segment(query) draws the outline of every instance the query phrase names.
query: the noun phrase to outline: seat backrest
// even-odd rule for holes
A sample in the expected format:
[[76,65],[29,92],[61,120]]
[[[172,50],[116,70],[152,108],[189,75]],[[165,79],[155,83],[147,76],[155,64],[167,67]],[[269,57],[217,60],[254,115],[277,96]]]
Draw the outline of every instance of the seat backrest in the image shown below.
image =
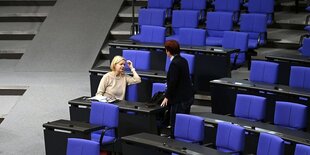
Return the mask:
[[248,12],[251,13],[273,13],[274,11],[274,0],[249,0],[247,6],[248,4]]
[[98,142],[93,141],[84,139],[74,138],[68,138],[67,149],[66,155],[99,155],[100,153],[100,146]]
[[260,121],[264,119],[265,117],[266,103],[266,99],[267,98],[258,96],[242,94],[237,94],[235,109],[235,111],[234,115],[237,117],[239,117],[256,121]]
[[256,37],[255,33],[265,33],[267,30],[267,16],[263,14],[241,14],[240,19],[240,31],[243,32],[250,32],[253,34],[249,34],[249,38],[253,38],[255,35]]
[[261,132],[259,138],[258,146],[257,151],[257,155],[284,155],[284,141],[280,138],[277,136]]
[[278,67],[279,66],[278,63],[263,61],[253,61],[251,62],[250,77],[250,81],[257,82],[263,82],[273,84],[277,83]]
[[194,28],[198,27],[198,23],[199,11],[189,10],[174,10],[172,14],[172,27],[175,34],[179,34],[179,28]]
[[278,101],[276,103],[274,118],[274,124],[283,126],[296,129],[303,129],[306,127],[307,111],[307,106],[301,104],[288,102]]
[[181,9],[184,10],[202,10],[206,9],[206,2],[208,1],[204,0],[181,0]]
[[240,1],[238,0],[215,0],[214,4],[215,10],[216,11],[231,12],[235,12],[240,10]]
[[168,9],[172,8],[173,4],[173,0],[148,0],[148,2],[147,7],[150,8],[159,8]]
[[183,114],[176,114],[176,118],[174,132],[174,136],[176,140],[193,143],[199,143],[203,141],[204,137],[204,119],[200,117],[191,115]]
[[310,56],[310,38],[305,38],[304,37],[302,46],[301,51],[302,55],[306,56]]
[[[191,76],[192,75],[194,74],[195,58],[195,55],[184,53],[180,53],[181,56],[187,60],[189,68],[189,72]],[[166,60],[165,71],[168,72],[169,68],[171,62],[169,57],[166,57]]]
[[141,9],[139,10],[139,14],[138,21],[139,25],[147,25],[160,26],[164,26],[165,16],[165,10],[161,9]]
[[155,43],[164,44],[165,40],[165,38],[166,28],[164,27],[154,26],[150,26],[145,25],[141,26],[141,31],[140,36],[141,34],[141,40],[139,41],[146,43]]
[[296,144],[294,155],[306,155],[310,154],[310,146],[308,146],[301,144]]
[[[107,103],[92,101],[91,104],[90,119],[90,123],[93,124],[100,125],[111,128],[116,128],[118,127],[119,115],[119,107],[115,105]],[[109,130],[104,134],[106,135],[115,136],[115,131],[113,130]],[[92,132],[95,133],[101,134],[102,131],[99,130],[99,131]]]
[[310,89],[310,68],[308,67],[295,66],[291,66],[290,77],[289,86],[292,87],[296,87],[306,89]]
[[182,47],[182,45],[189,46],[205,46],[206,31],[202,29],[190,28],[180,28],[179,31],[179,42]]
[[241,152],[244,150],[245,136],[245,130],[243,127],[231,124],[232,123],[223,122],[219,122],[218,125],[216,137],[216,146],[218,150],[226,150],[230,152],[234,152],[236,151]]
[[164,83],[153,83],[152,88],[152,96],[154,96],[154,94],[160,91],[163,92],[166,90],[166,84]]
[[240,49],[241,52],[244,52],[248,50],[248,35],[247,33],[231,31],[225,31],[222,43],[222,47],[226,49]]
[[207,16],[206,27],[207,30],[225,31],[229,31],[232,30],[233,26],[233,13],[229,12],[208,12]]
[[141,70],[149,70],[150,68],[151,62],[151,58],[150,51],[134,50],[123,50],[123,57],[127,60],[131,60],[134,65],[136,69]]

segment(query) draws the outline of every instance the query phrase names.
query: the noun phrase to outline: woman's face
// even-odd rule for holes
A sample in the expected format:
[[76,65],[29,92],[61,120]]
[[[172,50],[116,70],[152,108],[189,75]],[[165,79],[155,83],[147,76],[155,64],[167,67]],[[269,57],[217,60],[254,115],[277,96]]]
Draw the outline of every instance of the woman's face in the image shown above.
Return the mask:
[[116,64],[115,67],[115,71],[118,72],[123,72],[125,67],[125,60],[122,60]]

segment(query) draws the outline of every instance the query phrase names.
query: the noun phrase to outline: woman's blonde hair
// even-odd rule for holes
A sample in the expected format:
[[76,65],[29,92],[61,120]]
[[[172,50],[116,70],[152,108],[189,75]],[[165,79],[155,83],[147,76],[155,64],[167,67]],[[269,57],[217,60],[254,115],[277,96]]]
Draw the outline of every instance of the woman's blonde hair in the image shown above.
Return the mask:
[[115,71],[115,68],[116,64],[117,64],[123,60],[126,61],[124,57],[118,55],[114,57],[111,63],[110,68],[112,71]]

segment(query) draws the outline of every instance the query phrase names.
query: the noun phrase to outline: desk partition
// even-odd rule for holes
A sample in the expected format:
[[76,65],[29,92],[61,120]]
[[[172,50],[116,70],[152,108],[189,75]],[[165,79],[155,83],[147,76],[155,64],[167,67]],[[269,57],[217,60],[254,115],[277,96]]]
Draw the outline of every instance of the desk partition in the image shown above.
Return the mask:
[[[260,96],[267,98],[266,117],[265,121],[269,122],[273,122],[274,118],[275,105],[275,101],[285,101],[297,103],[302,104],[308,106],[310,105],[310,90],[306,89],[294,88],[289,87],[285,85],[278,85],[263,83],[253,82],[245,80],[236,79],[230,78],[224,78],[220,79],[211,81],[211,93],[212,109],[212,113],[219,114],[234,114],[235,104],[237,94],[248,94]],[[307,128],[309,132],[310,126],[310,121],[309,116],[307,122]],[[310,111],[308,107],[308,116]]]
[[[230,55],[239,51],[236,49],[224,49],[220,47],[193,47],[181,47],[181,51],[191,54],[195,54],[195,59],[193,81],[195,90],[199,92],[209,92],[209,81],[220,78],[227,77],[231,77],[231,70]],[[155,71],[158,70],[163,72],[165,71],[166,55],[167,54],[163,51],[165,46],[157,44],[142,44],[136,43],[129,41],[118,41],[109,43],[110,49],[109,59],[111,60],[115,55],[122,55],[122,51],[126,49],[147,50],[151,51],[151,70]],[[90,70],[91,76],[90,76],[92,96],[93,96],[97,89],[100,80],[102,76],[101,68],[94,68]],[[158,79],[165,80],[165,75],[161,76],[154,76],[154,72],[148,72],[142,76],[147,77],[154,79],[154,78]]]
[[298,55],[279,53],[274,53],[276,54],[267,55],[266,58],[269,61],[275,62],[279,64],[278,79],[278,83],[281,84],[285,85],[289,85],[289,81],[290,75],[291,66],[299,66],[310,67],[310,57],[308,56]]

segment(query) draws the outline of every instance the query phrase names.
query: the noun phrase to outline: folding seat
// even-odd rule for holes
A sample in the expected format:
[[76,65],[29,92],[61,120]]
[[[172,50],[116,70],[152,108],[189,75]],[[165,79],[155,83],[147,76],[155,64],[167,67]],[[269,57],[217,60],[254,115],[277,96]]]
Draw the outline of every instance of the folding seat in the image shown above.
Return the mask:
[[190,28],[180,28],[179,33],[180,31],[179,44],[182,46],[205,46],[206,31],[202,29]]
[[67,149],[66,155],[99,155],[100,153],[100,146],[98,142],[93,141],[84,139],[74,138],[68,138]]
[[207,5],[207,1],[205,0],[181,0],[181,10],[195,10],[199,11],[199,20],[204,20],[205,16],[205,13]]
[[151,43],[164,44],[165,40],[166,29],[165,27],[153,26],[143,25],[142,24],[140,33],[136,35],[130,37],[130,39],[137,42],[146,43]]
[[258,96],[242,94],[237,94],[235,109],[234,115],[237,117],[245,119],[252,121],[262,121],[265,117],[266,103],[266,99],[267,98]]
[[233,14],[229,12],[209,12],[207,13],[206,30],[206,45],[209,46],[222,46],[222,41],[224,33],[224,31],[231,31],[233,27],[233,18],[232,20]]
[[[190,75],[193,75],[194,73],[195,57],[195,55],[185,53],[181,53],[180,55],[187,60],[189,67],[189,71]],[[166,59],[166,63],[165,70],[167,73],[171,62],[168,56]]]
[[165,10],[166,14],[167,15],[165,16],[170,18],[171,16],[171,12],[173,5],[173,0],[148,0],[147,7],[148,8],[162,9]]
[[296,103],[279,101],[276,101],[275,113],[274,120],[274,124],[282,126],[293,129],[299,129],[297,130],[303,129],[306,127],[307,111],[307,106]]
[[222,151],[220,152],[225,152],[236,155],[238,154],[242,154],[243,150],[244,150],[245,136],[245,130],[243,127],[235,125],[230,123],[224,122],[223,122],[218,123],[218,124],[216,136],[216,146],[217,150]]
[[294,155],[306,155],[310,154],[310,146],[308,146],[301,144],[296,144]]
[[166,40],[174,40],[179,41],[179,29],[182,28],[197,28],[198,26],[198,19],[199,13],[198,11],[184,10],[174,10],[172,16],[172,35],[166,38]]
[[[132,50],[123,50],[123,57],[128,60],[131,60],[133,63],[135,67],[135,69],[140,70],[149,70],[150,68],[151,58],[150,51]],[[126,96],[127,97],[125,97],[127,101],[138,101],[138,85],[134,84],[136,85],[131,85],[127,87]]]
[[229,31],[225,31],[224,34],[222,43],[222,47],[225,49],[238,49],[240,50],[238,54],[235,53],[231,54],[230,59],[230,60],[233,65],[233,66],[240,65],[244,64],[244,63],[246,59],[246,53],[248,49],[248,33]]
[[249,49],[253,49],[257,48],[260,45],[264,45],[266,42],[267,38],[266,33],[267,35],[267,32],[266,15],[262,14],[241,14],[240,19],[240,32],[245,32],[249,34],[249,38],[248,47]]
[[261,132],[259,138],[258,146],[257,151],[257,155],[284,155],[284,141],[280,138],[277,136]]
[[302,48],[301,46],[298,50],[302,53],[301,54],[305,56],[310,56],[310,38],[304,38],[302,44]]
[[213,4],[214,4],[215,10],[217,12],[232,12],[233,14],[233,20],[234,22],[238,22],[240,9],[240,0],[215,0]]
[[161,9],[140,9],[139,11],[138,24],[141,25],[146,25],[159,26],[163,27],[164,26],[165,18],[165,11]]
[[176,118],[174,130],[174,138],[177,140],[190,143],[195,143],[202,144],[204,137],[204,119],[200,117],[191,115],[183,114],[176,114]]
[[243,5],[248,8],[248,11],[249,13],[262,14],[266,15],[266,21],[268,25],[272,24],[273,23],[274,9],[274,0],[249,0],[248,2]]
[[273,84],[277,83],[277,77],[279,65],[278,63],[263,61],[252,61],[251,64],[250,75],[250,79],[248,80],[255,82],[261,82]]
[[91,133],[91,140],[100,143],[101,149],[104,150],[112,148],[111,151],[114,151],[114,147],[110,147],[118,140],[117,132],[119,117],[119,107],[115,105],[109,103],[97,102],[93,102],[92,100],[91,105],[90,120],[90,124],[101,125],[106,127],[102,130],[95,131]]
[[294,87],[306,89],[310,89],[310,69],[309,67],[293,66],[291,67],[290,78],[289,85],[290,87]]

